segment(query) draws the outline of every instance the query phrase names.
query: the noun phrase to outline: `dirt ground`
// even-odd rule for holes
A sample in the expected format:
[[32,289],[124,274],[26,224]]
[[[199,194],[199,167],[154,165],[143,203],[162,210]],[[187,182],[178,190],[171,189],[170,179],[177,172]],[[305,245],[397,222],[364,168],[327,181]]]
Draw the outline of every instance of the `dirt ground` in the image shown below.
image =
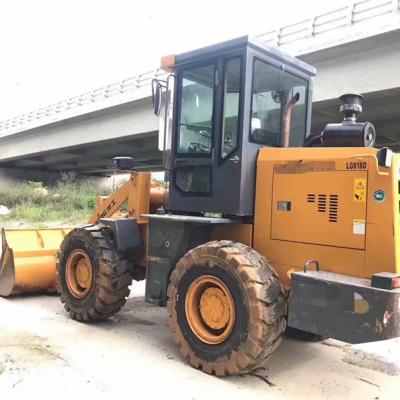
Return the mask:
[[137,284],[133,289],[134,295],[118,315],[104,323],[86,325],[69,319],[56,296],[34,296],[0,300],[0,395],[6,399],[48,397],[66,398],[72,395],[91,394],[95,395],[126,394],[131,398],[194,399],[343,399],[368,400],[399,399],[400,387],[400,378],[348,364],[342,360],[344,356],[343,349],[321,343],[308,343],[286,338],[281,346],[263,366],[265,370],[258,372],[265,380],[253,375],[222,378],[207,375],[188,366],[180,355],[169,333],[166,310],[145,303],[143,298],[144,284]]

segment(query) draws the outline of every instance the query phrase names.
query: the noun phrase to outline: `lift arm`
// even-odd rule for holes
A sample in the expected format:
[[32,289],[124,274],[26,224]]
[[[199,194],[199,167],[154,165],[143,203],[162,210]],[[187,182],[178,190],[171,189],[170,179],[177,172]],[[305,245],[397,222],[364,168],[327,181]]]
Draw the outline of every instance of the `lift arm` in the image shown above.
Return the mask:
[[[89,224],[95,224],[102,218],[111,218],[117,216],[125,216],[131,218],[135,218],[139,223],[143,223],[144,219],[140,216],[149,212],[150,200],[150,173],[142,173],[134,172],[130,174],[130,179],[108,197],[99,197],[97,200],[97,208],[88,221]],[[128,208],[127,213],[124,215],[119,211],[126,201],[128,204]]]
[[[0,296],[7,296],[31,292],[56,291],[56,271],[57,253],[65,236],[72,228],[64,228],[2,230],[0,248]],[[157,187],[151,187],[150,173],[142,172],[132,172],[128,181],[115,191],[108,197],[98,197],[97,202],[97,207],[87,223],[92,224],[97,224],[101,218],[135,218],[142,228],[146,229],[147,219],[140,216],[149,212],[150,206],[154,208],[162,204],[164,189]],[[120,211],[126,202],[128,206],[125,214]]]

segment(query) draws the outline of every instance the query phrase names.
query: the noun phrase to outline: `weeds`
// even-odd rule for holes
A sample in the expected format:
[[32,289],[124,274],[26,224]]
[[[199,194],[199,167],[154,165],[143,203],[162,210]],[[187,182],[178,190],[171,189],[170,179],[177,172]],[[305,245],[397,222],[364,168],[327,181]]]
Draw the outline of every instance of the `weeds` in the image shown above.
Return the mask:
[[12,210],[11,214],[4,216],[0,216],[0,225],[12,221],[19,221],[35,225],[44,226],[51,221],[56,221],[62,224],[76,224],[86,222],[95,208],[96,202],[96,197],[102,195],[109,195],[111,191],[101,187],[97,182],[86,180],[78,180],[74,174],[63,174],[57,184],[53,187],[45,188],[42,182],[29,181],[12,189],[0,191],[0,204],[5,206]]

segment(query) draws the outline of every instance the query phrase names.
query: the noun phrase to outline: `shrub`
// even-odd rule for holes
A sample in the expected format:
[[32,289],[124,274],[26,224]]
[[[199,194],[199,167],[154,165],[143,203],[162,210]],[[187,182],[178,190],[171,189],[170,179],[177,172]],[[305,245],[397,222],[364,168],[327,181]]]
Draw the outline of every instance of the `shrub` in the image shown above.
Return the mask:
[[78,180],[76,174],[69,173],[67,174],[62,174],[60,180],[52,187],[46,188],[42,182],[28,181],[27,183],[19,185],[12,189],[0,191],[0,203],[12,210],[10,215],[0,217],[0,222],[15,220],[39,224],[45,224],[51,221],[56,221],[62,223],[85,223],[96,207],[96,197],[100,195],[109,195],[110,191],[100,186],[97,182],[88,180]]

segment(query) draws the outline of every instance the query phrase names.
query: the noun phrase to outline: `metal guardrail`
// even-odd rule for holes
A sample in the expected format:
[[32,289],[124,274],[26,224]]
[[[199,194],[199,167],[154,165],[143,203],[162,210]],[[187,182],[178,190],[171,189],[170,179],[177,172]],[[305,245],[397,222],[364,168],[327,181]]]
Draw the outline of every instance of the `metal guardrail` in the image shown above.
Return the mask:
[[89,106],[112,98],[129,94],[150,86],[152,79],[165,75],[165,71],[160,69],[156,69],[106,86],[59,102],[33,111],[28,113],[17,116],[0,122],[0,138],[3,132],[29,124],[33,124],[39,120],[56,116],[80,107]]
[[358,24],[359,23],[389,14],[400,12],[400,0],[361,0],[350,5],[341,7],[329,12],[306,19],[256,36],[256,38],[266,44],[278,46],[283,46],[296,41],[314,37],[327,32]]
[[[386,15],[400,12],[400,0],[362,0],[347,6],[341,7],[329,12],[261,34],[254,37],[266,44],[281,47],[302,39],[312,38],[327,32],[358,24],[362,22]],[[165,74],[164,70],[156,69],[115,83],[51,105],[0,122],[0,138],[24,126],[38,126],[41,119],[61,120],[64,113],[81,107],[93,105],[99,102],[133,93],[142,88],[149,87],[153,78],[159,77]]]

